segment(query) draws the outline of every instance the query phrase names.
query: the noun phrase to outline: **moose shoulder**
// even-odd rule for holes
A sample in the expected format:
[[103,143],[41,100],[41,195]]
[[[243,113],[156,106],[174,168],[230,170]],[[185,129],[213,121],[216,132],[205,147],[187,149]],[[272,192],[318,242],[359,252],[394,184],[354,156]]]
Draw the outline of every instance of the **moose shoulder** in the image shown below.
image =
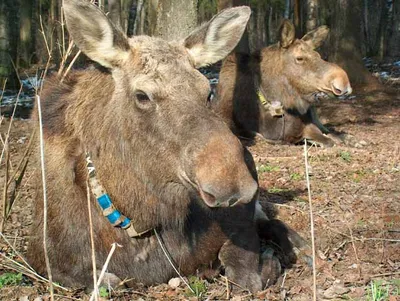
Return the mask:
[[[104,209],[104,213],[111,220],[114,208],[131,220],[131,225],[137,233],[147,232],[139,237],[131,238],[125,231],[110,224],[96,204],[98,189],[91,194],[93,226],[97,269],[101,269],[112,243],[117,242],[123,246],[112,258],[108,270],[117,279],[128,279],[149,285],[166,281],[176,275],[168,262],[150,229],[157,229],[173,259],[184,274],[190,274],[213,261],[219,259],[228,278],[253,291],[260,290],[278,276],[280,265],[276,258],[262,258],[259,253],[262,233],[268,232],[268,222],[257,213],[255,220],[257,185],[252,158],[222,120],[204,105],[209,93],[209,82],[196,68],[216,62],[232,51],[242,35],[250,14],[250,8],[238,7],[223,11],[195,31],[181,43],[142,36],[127,39],[95,5],[83,0],[64,1],[67,25],[72,38],[86,55],[109,70],[74,71],[61,85],[56,79],[47,81],[42,97],[48,207],[48,253],[54,280],[68,286],[91,286],[91,255],[87,203],[87,176],[85,154],[90,152],[93,165],[96,169],[96,180],[108,193],[100,196],[113,205]],[[46,273],[42,242],[43,238],[43,206],[39,192],[35,204],[32,238],[28,250],[28,259],[38,272]],[[123,226],[126,220],[117,219],[115,223]]]
[[266,139],[277,142],[295,143],[307,138],[331,147],[334,142],[321,131],[327,132],[319,121],[313,109],[312,104],[321,92],[338,96],[350,94],[352,90],[346,72],[337,65],[324,61],[314,49],[318,48],[326,37],[329,31],[326,26],[322,26],[308,33],[301,39],[295,39],[295,30],[291,21],[285,20],[280,29],[280,40],[277,44],[262,49],[253,55],[237,54],[232,54],[224,61],[220,74],[220,79],[217,88],[217,94],[211,105],[213,109],[227,121],[237,134],[250,137],[257,133],[263,135]]

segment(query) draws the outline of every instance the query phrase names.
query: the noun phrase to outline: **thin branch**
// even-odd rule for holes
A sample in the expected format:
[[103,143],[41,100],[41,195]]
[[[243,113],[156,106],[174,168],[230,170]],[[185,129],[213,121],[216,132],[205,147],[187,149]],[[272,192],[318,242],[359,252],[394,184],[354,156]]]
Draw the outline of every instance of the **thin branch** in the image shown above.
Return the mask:
[[184,278],[179,271],[177,267],[176,267],[170,254],[166,248],[162,239],[161,238],[161,237],[156,229],[153,230],[155,234],[159,244],[167,259],[170,264],[180,278],[185,284],[193,294],[195,294],[194,290],[192,288],[189,284]]
[[[8,78],[7,77],[4,81],[0,97],[0,104],[1,104],[5,90],[5,89],[7,82]],[[1,105],[0,108],[1,121],[3,120],[3,116],[1,114]]]
[[[108,266],[113,254],[114,253],[117,246],[119,247],[123,247],[122,246],[116,243],[113,243],[111,249],[103,266],[99,277],[97,281],[96,288],[100,285],[103,279]],[[94,291],[93,293],[89,301],[93,301],[94,295]]]
[[9,247],[11,247],[11,248],[16,255],[22,260],[24,264],[26,264],[29,269],[33,271],[34,270],[28,263],[24,258],[15,248],[8,240],[3,234],[4,233],[0,232],[0,236],[2,237]]
[[400,272],[388,272],[390,273],[377,274],[369,276],[371,278],[376,278],[389,276],[393,276],[400,275]]
[[93,278],[94,290],[92,296],[94,295],[94,300],[98,301],[99,292],[97,282],[97,273],[96,264],[95,251],[94,238],[93,229],[92,216],[91,209],[90,194],[90,190],[88,180],[86,181],[87,197],[87,201],[89,220],[90,239],[91,243],[91,254],[92,262],[93,274]]
[[69,65],[67,69],[63,75],[60,81],[60,82],[64,82],[63,81],[69,72],[75,62],[79,56],[81,52],[81,50],[79,50],[76,54],[73,59]]
[[311,193],[310,183],[309,176],[308,155],[307,148],[307,139],[304,139],[304,155],[305,161],[306,179],[308,194],[309,203],[310,217],[310,225],[312,252],[313,275],[313,300],[316,301],[317,299],[316,277],[316,257],[314,227],[314,221],[312,204]]
[[[22,270],[18,270],[18,271],[23,273],[28,276],[34,279],[45,283],[49,283],[49,280],[42,276],[38,274],[33,270],[31,270],[20,263],[8,257],[2,253],[0,253],[0,256],[11,262],[21,269]],[[53,283],[54,286],[58,288],[62,289],[66,291],[70,291],[70,290],[56,283]],[[16,270],[16,268],[15,267],[7,266],[5,265],[0,263],[3,267]]]
[[8,140],[7,143],[4,147],[5,151],[5,156],[6,160],[5,165],[5,173],[4,186],[2,203],[3,207],[2,218],[0,226],[0,232],[3,232],[7,216],[8,207],[8,201],[7,203],[8,197],[8,191],[7,186],[9,171],[9,155]]
[[10,119],[10,123],[8,129],[4,142],[4,146],[0,157],[0,166],[1,164],[4,153],[5,147],[8,142],[8,141],[10,134],[12,126],[13,123],[16,110],[19,100],[20,95],[23,87],[21,83],[20,87],[19,92],[18,91],[16,102],[15,102],[13,111],[12,115]]
[[14,173],[7,183],[7,187],[8,186],[11,184],[12,180],[16,179],[17,174],[21,168],[25,160],[29,160],[30,151],[31,151],[35,134],[36,132],[36,127],[34,127],[30,136],[30,139],[25,151],[21,159],[16,168]]
[[37,103],[39,123],[40,149],[41,168],[42,174],[43,199],[43,241],[44,254],[45,258],[46,267],[49,279],[50,289],[50,296],[52,301],[54,301],[54,289],[53,285],[52,276],[47,246],[47,236],[48,218],[47,205],[48,207],[47,196],[46,180],[45,163],[44,145],[43,134],[43,129],[41,109],[41,104],[40,97],[41,96],[37,95]]

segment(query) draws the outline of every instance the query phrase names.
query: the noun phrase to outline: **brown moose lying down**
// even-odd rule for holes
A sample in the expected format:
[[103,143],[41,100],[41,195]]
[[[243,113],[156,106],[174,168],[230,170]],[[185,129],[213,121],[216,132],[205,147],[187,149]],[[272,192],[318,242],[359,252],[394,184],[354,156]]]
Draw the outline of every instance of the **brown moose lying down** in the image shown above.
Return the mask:
[[[88,172],[85,161],[85,154],[90,153],[97,174],[89,180],[99,185],[91,187],[92,216],[97,270],[102,268],[112,243],[116,242],[124,247],[116,251],[108,267],[109,279],[130,280],[126,284],[143,283],[149,285],[167,281],[176,275],[157,242],[153,229],[157,229],[176,264],[183,274],[190,275],[218,261],[229,279],[253,291],[261,290],[267,283],[273,283],[281,271],[281,264],[287,265],[295,259],[284,229],[275,221],[268,221],[256,201],[258,193],[257,177],[252,157],[221,119],[204,105],[209,93],[209,82],[196,68],[210,64],[222,59],[235,47],[244,30],[250,14],[250,8],[238,7],[223,11],[179,43],[143,36],[127,39],[95,5],[83,0],[69,0],[64,3],[68,29],[76,44],[86,55],[109,70],[74,71],[61,85],[56,79],[48,80],[42,95],[43,119],[48,207],[48,253],[54,280],[68,286],[90,287],[92,283],[92,267],[87,202],[87,184]],[[28,260],[39,273],[46,274],[43,246],[43,204],[39,192],[35,205],[33,232],[28,251]],[[277,238],[276,242],[287,254],[280,257],[260,255],[260,239]],[[139,237],[134,232],[146,232]],[[96,197],[101,204],[102,210],[98,207]],[[114,227],[109,220],[120,226]],[[124,215],[115,217],[117,212]]]
[[295,39],[295,30],[293,25],[289,20],[285,20],[280,29],[280,40],[277,44],[264,48],[252,55],[238,54],[232,54],[224,61],[221,71],[216,95],[210,106],[229,123],[231,127],[238,135],[251,138],[258,133],[271,142],[282,143],[297,143],[305,138],[313,140],[326,146],[331,146],[336,142],[341,142],[336,135],[326,136],[329,132],[319,121],[312,105],[319,95],[323,93],[339,96],[350,94],[352,90],[346,72],[337,65],[324,61],[314,49],[318,48],[326,38],[329,31],[326,26],[322,26],[308,33],[301,39]]

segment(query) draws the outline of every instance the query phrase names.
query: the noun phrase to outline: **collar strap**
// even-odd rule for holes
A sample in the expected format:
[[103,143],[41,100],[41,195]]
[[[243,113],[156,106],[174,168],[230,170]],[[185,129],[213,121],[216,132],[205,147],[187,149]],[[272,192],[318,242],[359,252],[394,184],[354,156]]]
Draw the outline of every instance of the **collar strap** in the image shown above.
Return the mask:
[[86,151],[86,165],[88,170],[89,180],[89,186],[99,205],[104,215],[113,226],[124,229],[131,238],[139,237],[144,234],[152,230],[153,229],[149,229],[145,231],[139,232],[134,228],[130,219],[122,214],[114,206],[109,195],[107,193],[103,186],[100,184],[96,176],[96,170],[91,159],[90,154]]
[[261,89],[260,87],[257,91],[258,98],[261,103],[264,107],[265,109],[269,110],[269,113],[274,117],[281,117],[284,115],[284,111],[282,103],[279,101],[273,101],[267,100],[267,99]]

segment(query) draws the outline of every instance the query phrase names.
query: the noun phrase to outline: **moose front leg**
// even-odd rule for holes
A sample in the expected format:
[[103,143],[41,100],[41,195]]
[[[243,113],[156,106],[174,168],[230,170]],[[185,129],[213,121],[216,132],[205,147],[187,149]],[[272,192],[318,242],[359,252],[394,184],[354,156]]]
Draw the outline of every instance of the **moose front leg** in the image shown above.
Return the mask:
[[228,279],[234,283],[238,284],[242,288],[248,288],[252,293],[262,290],[267,285],[273,285],[281,274],[281,265],[278,259],[274,256],[260,256],[260,241],[255,227],[240,231],[231,236],[229,240],[225,242],[220,250],[218,258],[225,270],[225,274]]
[[335,140],[323,134],[321,130],[315,125],[315,124],[311,123],[305,126],[303,132],[303,138],[309,139],[315,142],[323,145],[326,147],[331,147],[335,145]]
[[316,109],[314,105],[311,105],[308,111],[308,113],[311,119],[311,122],[316,125],[319,130],[324,134],[328,134],[332,132],[331,131],[323,125],[321,121],[319,119]]

